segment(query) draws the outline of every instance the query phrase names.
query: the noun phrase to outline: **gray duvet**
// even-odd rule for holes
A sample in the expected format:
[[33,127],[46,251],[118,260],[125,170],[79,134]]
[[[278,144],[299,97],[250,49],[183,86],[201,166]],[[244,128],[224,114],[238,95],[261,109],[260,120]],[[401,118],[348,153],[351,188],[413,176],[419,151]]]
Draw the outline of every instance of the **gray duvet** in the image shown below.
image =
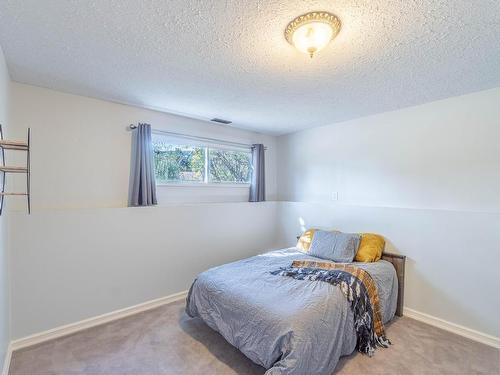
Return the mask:
[[[288,277],[272,275],[268,272],[287,266],[295,259],[317,259],[300,252],[295,247],[267,253],[210,269],[200,274],[191,287],[187,300],[186,312],[192,317],[199,317],[209,326],[220,333],[224,338],[254,362],[268,369],[266,374],[331,374],[341,356],[351,354],[356,348],[356,337],[353,325],[353,315],[347,300],[338,287],[324,282],[298,280]],[[393,266],[388,262],[382,260],[374,263],[355,263],[371,274],[378,287],[383,319],[386,324],[395,314],[397,298],[397,278]]]

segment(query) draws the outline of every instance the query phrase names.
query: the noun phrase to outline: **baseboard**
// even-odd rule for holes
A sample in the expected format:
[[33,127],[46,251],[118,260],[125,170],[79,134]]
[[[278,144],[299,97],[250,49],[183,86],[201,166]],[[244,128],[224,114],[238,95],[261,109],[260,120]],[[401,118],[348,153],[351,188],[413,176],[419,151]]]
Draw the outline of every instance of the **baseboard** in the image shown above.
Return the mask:
[[493,347],[500,349],[500,338],[481,332],[435,317],[409,308],[404,307],[404,316],[417,320],[436,327],[456,334]]
[[136,305],[77,322],[62,326],[15,340],[11,344],[11,352],[17,350],[31,346],[65,336],[90,328],[114,321],[123,318],[142,312],[149,310],[183,299],[187,298],[187,290],[164,297],[149,301]]
[[8,375],[9,373],[10,366],[12,354],[12,345],[10,342],[7,347],[2,370],[2,375]]

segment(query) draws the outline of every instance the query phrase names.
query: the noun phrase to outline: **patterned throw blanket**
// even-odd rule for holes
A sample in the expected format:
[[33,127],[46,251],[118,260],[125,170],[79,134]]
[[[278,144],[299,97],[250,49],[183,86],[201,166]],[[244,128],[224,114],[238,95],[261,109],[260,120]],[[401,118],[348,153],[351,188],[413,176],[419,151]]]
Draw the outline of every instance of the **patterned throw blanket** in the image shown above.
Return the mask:
[[323,281],[339,287],[350,303],[354,316],[354,326],[357,336],[357,345],[360,352],[367,354],[371,357],[375,350],[377,345],[383,347],[387,348],[391,343],[386,337],[381,315],[379,299],[377,287],[370,274],[364,270],[349,264],[325,262],[321,262],[306,260],[295,260],[290,267],[271,272],[274,275],[288,276],[298,280]]

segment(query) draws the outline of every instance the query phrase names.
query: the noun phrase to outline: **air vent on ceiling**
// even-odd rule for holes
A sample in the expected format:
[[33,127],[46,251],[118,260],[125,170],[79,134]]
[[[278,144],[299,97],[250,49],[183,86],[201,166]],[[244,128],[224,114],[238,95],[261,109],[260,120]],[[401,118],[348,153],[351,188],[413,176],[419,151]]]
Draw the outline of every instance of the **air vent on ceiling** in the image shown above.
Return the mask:
[[227,125],[232,123],[232,121],[222,119],[218,118],[214,118],[210,120],[210,121],[218,123]]

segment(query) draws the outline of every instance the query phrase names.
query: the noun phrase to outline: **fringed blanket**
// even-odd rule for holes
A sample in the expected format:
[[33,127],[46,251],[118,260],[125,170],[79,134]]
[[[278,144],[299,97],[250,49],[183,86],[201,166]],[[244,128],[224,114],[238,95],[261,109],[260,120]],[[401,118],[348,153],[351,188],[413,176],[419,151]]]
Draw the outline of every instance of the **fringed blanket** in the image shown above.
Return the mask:
[[359,351],[372,356],[377,346],[386,347],[392,343],[386,338],[384,326],[382,321],[377,287],[370,274],[364,270],[349,264],[311,261],[307,260],[295,260],[290,267],[284,268],[271,272],[274,275],[288,276],[298,280],[323,281],[339,287],[350,303],[354,316],[354,326],[357,336],[357,346]]

